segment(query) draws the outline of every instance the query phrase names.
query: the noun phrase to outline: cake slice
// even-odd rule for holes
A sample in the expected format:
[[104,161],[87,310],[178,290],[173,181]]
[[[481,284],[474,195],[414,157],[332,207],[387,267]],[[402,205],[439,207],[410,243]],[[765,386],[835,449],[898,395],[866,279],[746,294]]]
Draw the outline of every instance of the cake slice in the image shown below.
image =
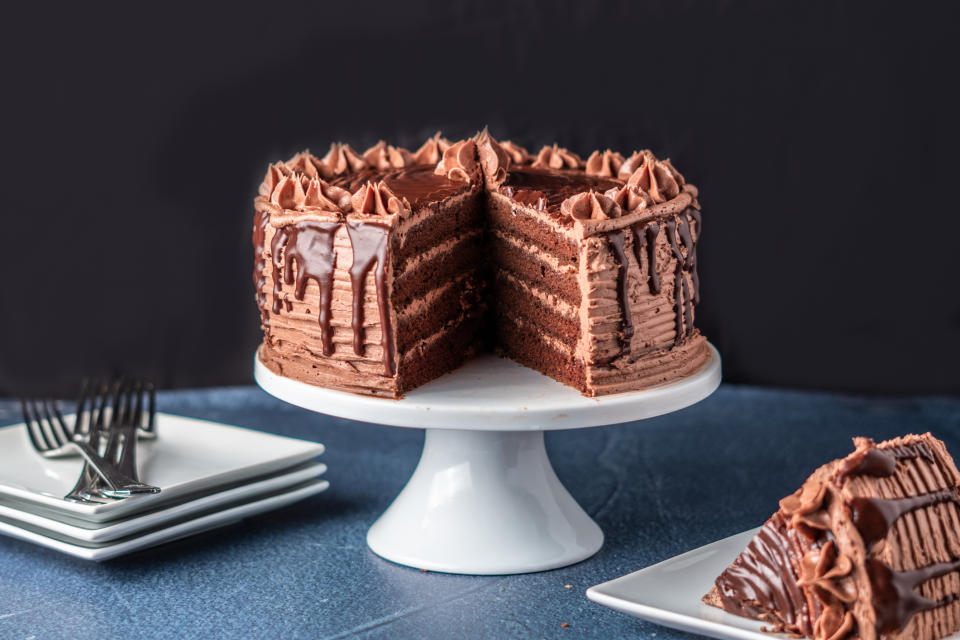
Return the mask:
[[783,631],[821,640],[885,639],[935,640],[960,631],[960,473],[943,443],[930,434],[910,435],[876,444],[867,438],[854,439],[856,450],[845,458],[833,461],[817,469],[796,493],[781,500],[779,508],[731,565],[719,577],[703,601],[734,614],[769,622],[771,631]]

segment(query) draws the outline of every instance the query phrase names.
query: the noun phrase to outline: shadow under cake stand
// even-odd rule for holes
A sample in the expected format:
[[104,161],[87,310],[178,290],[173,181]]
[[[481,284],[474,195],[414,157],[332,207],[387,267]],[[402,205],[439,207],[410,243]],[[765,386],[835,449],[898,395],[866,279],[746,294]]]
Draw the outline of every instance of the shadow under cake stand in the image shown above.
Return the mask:
[[255,358],[255,380],[267,392],[284,401],[323,414],[370,423],[426,430],[423,454],[410,480],[386,512],[372,525],[367,536],[368,546],[377,554],[396,563],[433,571],[479,575],[511,574],[541,571],[577,563],[596,553],[603,545],[603,533],[561,484],[550,463],[544,446],[544,432],[633,422],[676,411],[704,399],[720,385],[721,367],[719,353],[709,344],[710,359],[699,371],[678,381],[650,389],[595,398],[584,397],[577,390],[509,360],[490,355],[474,358],[458,369],[412,391],[400,400],[372,397],[321,388],[277,375]]

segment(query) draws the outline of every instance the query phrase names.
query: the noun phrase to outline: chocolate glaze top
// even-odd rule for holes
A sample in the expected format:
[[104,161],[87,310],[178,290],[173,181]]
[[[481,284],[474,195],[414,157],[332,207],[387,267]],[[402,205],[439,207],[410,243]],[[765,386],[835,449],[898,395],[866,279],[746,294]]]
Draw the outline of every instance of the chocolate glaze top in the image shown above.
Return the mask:
[[[511,168],[500,191],[524,204],[535,204],[540,196],[544,199],[543,208],[551,212],[559,212],[561,203],[570,196],[592,190],[602,193],[612,188],[621,187],[624,183],[618,180],[596,176],[587,175],[584,171],[576,169],[548,169],[523,166]],[[538,198],[530,197],[535,192]]]
[[429,204],[469,190],[470,184],[464,182],[451,180],[445,176],[434,174],[434,165],[421,164],[394,170],[384,170],[369,169],[346,175],[332,181],[333,185],[354,192],[368,181],[374,182],[382,181],[399,196],[408,200],[412,208],[416,209]]

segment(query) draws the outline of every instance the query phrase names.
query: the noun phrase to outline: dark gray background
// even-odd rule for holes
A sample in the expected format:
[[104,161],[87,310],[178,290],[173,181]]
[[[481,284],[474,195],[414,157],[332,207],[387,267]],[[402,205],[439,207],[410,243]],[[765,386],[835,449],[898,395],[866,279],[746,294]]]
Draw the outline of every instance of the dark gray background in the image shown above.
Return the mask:
[[493,133],[535,147],[556,140],[585,156],[595,147],[649,148],[667,157],[701,190],[706,226],[700,257],[703,297],[696,323],[722,351],[727,381],[879,392],[959,392],[958,211],[952,191],[958,170],[957,3],[831,2],[657,2],[443,2],[233,3],[222,7],[147,5],[40,4],[8,10],[0,45],[4,63],[2,172],[4,189],[0,307],[0,395],[70,391],[81,374],[133,373],[152,376],[165,387],[248,383],[259,330],[251,283],[250,206],[266,164],[308,146],[322,153],[333,138],[363,148],[381,138],[413,147],[439,127],[455,138],[489,124]]

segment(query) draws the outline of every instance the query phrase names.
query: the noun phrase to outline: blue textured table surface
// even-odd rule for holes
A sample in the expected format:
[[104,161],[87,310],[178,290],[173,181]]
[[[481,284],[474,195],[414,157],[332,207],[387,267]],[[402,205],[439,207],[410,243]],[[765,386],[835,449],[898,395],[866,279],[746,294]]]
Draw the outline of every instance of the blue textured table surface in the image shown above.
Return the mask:
[[[415,467],[424,437],[420,431],[374,426],[316,415],[282,403],[253,387],[164,393],[159,406],[165,411],[325,442],[330,490],[307,501],[212,532],[102,564],[91,564],[7,538],[0,539],[0,639],[103,638],[339,638],[343,637],[436,638],[476,637],[585,638],[633,637],[671,639],[695,637],[625,616],[586,600],[585,588],[763,523],[782,496],[794,490],[818,464],[851,451],[850,437],[861,434],[881,439],[909,432],[931,431],[960,453],[960,399],[931,398],[879,399],[725,386],[704,402],[674,414],[634,424],[547,434],[547,447],[559,477],[606,534],[606,544],[597,555],[577,565],[539,574],[498,577],[470,577],[421,572],[384,561],[365,548],[365,531],[399,491]],[[20,421],[15,403],[0,400],[0,425]]]

